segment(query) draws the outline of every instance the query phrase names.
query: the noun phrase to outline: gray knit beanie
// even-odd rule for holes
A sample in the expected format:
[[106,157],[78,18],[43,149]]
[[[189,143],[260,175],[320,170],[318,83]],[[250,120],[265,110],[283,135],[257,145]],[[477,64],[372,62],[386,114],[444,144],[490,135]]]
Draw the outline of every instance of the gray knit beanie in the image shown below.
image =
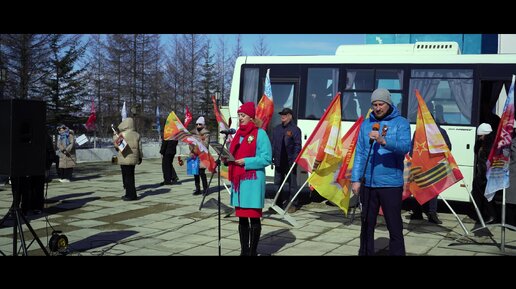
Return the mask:
[[388,103],[391,107],[393,104],[391,98],[390,92],[387,89],[383,88],[376,88],[378,89],[374,90],[371,96],[371,103],[373,103],[375,101],[382,101]]

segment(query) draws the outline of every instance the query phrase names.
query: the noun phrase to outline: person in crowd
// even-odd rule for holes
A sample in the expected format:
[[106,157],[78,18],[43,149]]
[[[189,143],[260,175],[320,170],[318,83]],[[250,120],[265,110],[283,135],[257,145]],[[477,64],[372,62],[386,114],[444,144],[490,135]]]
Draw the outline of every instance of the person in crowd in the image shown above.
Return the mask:
[[160,183],[160,185],[171,185],[180,184],[179,179],[173,165],[174,158],[176,154],[176,149],[178,144],[178,140],[167,140],[163,139],[161,144],[160,153],[162,158],[162,162],[163,182]]
[[[419,220],[423,219],[423,214],[422,216],[423,210],[428,217],[428,221],[435,224],[442,224],[442,221],[438,217],[437,211],[438,205],[438,197],[436,196],[421,206],[415,199],[410,199],[413,204],[412,208],[413,214],[409,217],[413,220]],[[444,140],[450,151],[452,150],[452,145],[448,135],[445,129],[440,126],[441,121],[437,118],[434,118],[436,124]],[[413,146],[413,139],[412,141],[412,148]],[[439,118],[442,120],[443,118]]]
[[61,123],[58,128],[59,135],[57,141],[57,146],[59,153],[59,162],[58,175],[61,182],[70,182],[73,174],[73,169],[76,165],[76,157],[75,150],[76,152],[75,142],[74,131],[70,129],[65,125]]
[[377,88],[371,95],[372,112],[369,118],[365,119],[360,129],[356,150],[351,180],[353,194],[358,195],[362,204],[360,244],[359,255],[374,255],[374,233],[378,213],[381,205],[389,234],[389,255],[405,255],[405,249],[403,233],[403,224],[401,216],[402,195],[404,182],[403,177],[404,157],[411,147],[410,123],[402,116],[392,101],[390,92],[384,88]]
[[37,214],[43,210],[44,206],[44,202],[45,182],[48,182],[49,171],[52,164],[55,160],[56,155],[50,135],[47,132],[45,143],[45,170],[44,174],[11,177],[12,190],[13,196],[13,207],[17,208],[19,206],[23,214],[26,215],[30,212]]
[[256,110],[254,102],[246,102],[238,109],[239,127],[230,145],[229,151],[234,157],[235,161],[229,163],[229,178],[231,182],[231,205],[235,207],[235,214],[239,219],[239,224],[238,228],[241,246],[241,256],[256,256],[261,232],[261,224],[262,210],[264,206],[266,182],[265,173],[265,167],[271,165],[272,161],[272,150],[270,141],[266,132],[260,128],[260,121],[255,119]]
[[[285,108],[279,113],[281,116],[281,124],[277,125],[273,130],[272,137],[273,159],[273,165],[275,170],[274,175],[274,183],[277,191],[286,177],[295,160],[301,149],[301,129],[293,123],[293,111],[289,108]],[[289,185],[286,194],[282,191],[277,203],[283,210],[293,198],[297,191],[297,166],[295,166],[288,177],[288,181]],[[295,212],[299,207],[299,200],[297,197],[289,209],[289,213]]]
[[[210,136],[210,131],[206,129],[205,124],[205,118],[202,116],[197,119],[196,124],[196,128],[190,132],[199,137],[199,138],[206,148],[209,148]],[[206,171],[206,167],[200,161],[199,169],[199,173],[196,175],[194,175],[195,186],[195,190],[192,195],[197,195],[202,194],[200,187],[200,182],[202,179],[203,190],[207,192],[208,186]],[[194,158],[198,157],[194,145],[190,145],[190,158]]]
[[[125,190],[125,194],[121,199],[125,201],[133,201],[138,199],[135,184],[135,166],[141,164],[143,156],[140,135],[139,133],[135,131],[135,127],[133,118],[129,117],[123,120],[118,126],[119,134],[113,136],[113,140],[115,148],[118,151],[117,160],[121,168],[123,184]],[[122,140],[122,139],[126,142],[125,147]]]
[[492,133],[492,126],[488,123],[481,123],[477,129],[477,141],[475,144],[474,151],[476,155],[472,192],[473,197],[483,218],[485,223],[488,224],[495,222],[496,217],[496,213],[494,200],[488,201],[484,196],[487,183],[486,172],[487,174],[487,165],[486,163],[493,144],[495,139],[495,133]]

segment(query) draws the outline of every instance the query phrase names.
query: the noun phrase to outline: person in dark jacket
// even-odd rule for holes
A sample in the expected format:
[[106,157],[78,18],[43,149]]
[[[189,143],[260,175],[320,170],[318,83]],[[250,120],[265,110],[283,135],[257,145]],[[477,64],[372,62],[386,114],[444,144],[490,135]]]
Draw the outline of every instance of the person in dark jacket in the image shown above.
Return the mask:
[[45,144],[45,175],[33,175],[27,176],[11,177],[13,197],[13,207],[17,208],[19,205],[23,214],[27,215],[30,211],[36,214],[41,212],[44,207],[44,192],[45,182],[48,178],[50,168],[56,157],[56,154],[54,149],[52,140],[49,134],[47,134]]
[[[301,149],[301,130],[293,122],[293,111],[289,108],[285,108],[279,113],[281,116],[281,124],[277,125],[273,130],[272,137],[273,163],[275,171],[274,178],[274,183],[277,191],[286,177],[295,160]],[[297,185],[297,166],[294,166],[289,176],[288,182],[289,186],[286,192],[287,193],[281,192],[276,204],[284,209],[296,194],[298,188]],[[296,198],[289,209],[289,213],[295,212],[299,207],[299,202]]]
[[[362,206],[361,219],[361,229],[359,255],[374,255],[374,232],[378,213],[381,205],[389,234],[389,255],[406,255],[403,233],[403,222],[401,216],[402,195],[404,182],[403,176],[404,164],[404,158],[411,148],[411,138],[409,122],[402,116],[392,101],[390,93],[387,89],[377,88],[371,95],[372,112],[369,117],[365,119],[360,129],[356,147],[354,163],[351,177],[353,194],[359,195]],[[373,129],[381,126],[381,131]]]
[[162,165],[163,179],[164,181],[159,184],[162,185],[172,185],[179,184],[179,179],[173,165],[174,158],[176,153],[176,149],[178,144],[178,140],[163,140],[161,145],[160,152],[162,159]]

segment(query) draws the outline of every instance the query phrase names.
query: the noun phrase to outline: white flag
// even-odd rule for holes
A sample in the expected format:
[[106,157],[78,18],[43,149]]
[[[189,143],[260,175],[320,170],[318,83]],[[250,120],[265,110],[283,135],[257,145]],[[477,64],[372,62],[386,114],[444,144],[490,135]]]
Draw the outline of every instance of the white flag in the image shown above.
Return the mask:
[[122,121],[126,119],[127,118],[126,105],[125,101],[124,101],[121,113],[122,119]]

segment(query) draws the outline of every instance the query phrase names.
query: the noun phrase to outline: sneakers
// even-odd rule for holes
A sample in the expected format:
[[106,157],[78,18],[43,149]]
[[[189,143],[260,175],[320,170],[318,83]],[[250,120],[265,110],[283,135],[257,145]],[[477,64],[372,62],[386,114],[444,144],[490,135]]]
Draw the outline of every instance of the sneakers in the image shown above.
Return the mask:
[[438,218],[437,213],[433,212],[432,213],[428,213],[428,221],[435,224],[442,224],[442,221]]
[[199,190],[195,190],[193,193],[193,195],[199,195],[203,193]]
[[68,179],[60,179],[58,180],[62,183],[68,183],[71,181]]
[[137,197],[131,198],[132,197],[128,197],[124,195],[121,199],[124,201],[134,201],[138,199]]

